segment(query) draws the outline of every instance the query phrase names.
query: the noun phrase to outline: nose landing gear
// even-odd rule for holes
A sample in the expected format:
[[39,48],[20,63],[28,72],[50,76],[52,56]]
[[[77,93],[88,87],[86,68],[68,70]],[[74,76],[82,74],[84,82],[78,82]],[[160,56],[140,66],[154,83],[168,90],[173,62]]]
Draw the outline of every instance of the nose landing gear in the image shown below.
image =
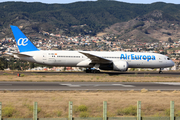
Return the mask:
[[162,68],[159,69],[159,74],[163,73],[162,70]]

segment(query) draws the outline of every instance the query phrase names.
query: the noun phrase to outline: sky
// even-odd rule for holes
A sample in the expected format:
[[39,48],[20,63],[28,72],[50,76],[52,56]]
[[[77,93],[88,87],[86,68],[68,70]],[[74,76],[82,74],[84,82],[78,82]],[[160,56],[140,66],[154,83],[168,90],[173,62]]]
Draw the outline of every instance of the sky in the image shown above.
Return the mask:
[[[51,4],[56,3],[61,4],[65,4],[81,1],[98,1],[96,0],[16,0],[16,1],[31,2],[39,2]],[[121,2],[133,3],[142,4],[150,4],[156,2],[163,2],[167,3],[180,4],[180,0],[121,0],[122,1]],[[0,2],[13,1],[11,0],[0,0]],[[118,0],[115,1],[120,1]]]

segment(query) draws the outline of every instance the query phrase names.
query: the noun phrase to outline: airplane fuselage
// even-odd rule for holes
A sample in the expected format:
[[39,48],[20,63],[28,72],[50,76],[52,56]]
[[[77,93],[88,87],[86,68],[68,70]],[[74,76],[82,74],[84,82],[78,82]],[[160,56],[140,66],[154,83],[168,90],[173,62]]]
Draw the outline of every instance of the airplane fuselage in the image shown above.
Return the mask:
[[[169,67],[170,67],[175,64],[166,56],[161,54],[156,53],[152,53],[132,52],[111,52],[93,51],[85,51],[92,54],[109,60],[113,62],[116,61],[126,61],[128,64],[129,68],[159,68],[164,67],[162,68]],[[23,60],[37,63],[42,64],[57,66],[77,67],[90,67],[90,65],[88,64],[91,60],[89,58],[82,54],[77,51],[49,51],[45,51],[41,50],[43,51],[27,52],[22,53],[24,54],[32,56],[33,57],[20,57],[19,59]],[[83,61],[85,61],[84,64],[78,64],[82,62]]]

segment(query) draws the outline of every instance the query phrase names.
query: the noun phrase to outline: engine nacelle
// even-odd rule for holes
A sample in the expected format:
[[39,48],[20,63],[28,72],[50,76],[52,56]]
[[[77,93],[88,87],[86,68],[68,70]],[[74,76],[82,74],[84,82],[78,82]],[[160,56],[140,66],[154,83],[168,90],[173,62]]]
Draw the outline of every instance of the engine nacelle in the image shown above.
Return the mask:
[[114,61],[113,64],[113,70],[118,71],[127,71],[128,67],[128,63],[125,61]]

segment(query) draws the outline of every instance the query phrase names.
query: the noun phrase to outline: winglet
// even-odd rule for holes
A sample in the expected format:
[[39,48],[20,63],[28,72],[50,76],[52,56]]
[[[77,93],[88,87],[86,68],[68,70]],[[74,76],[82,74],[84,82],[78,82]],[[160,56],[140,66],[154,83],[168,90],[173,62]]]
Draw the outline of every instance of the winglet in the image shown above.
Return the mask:
[[15,38],[17,46],[18,46],[20,52],[25,52],[34,51],[38,51],[40,50],[36,48],[33,44],[21,31],[17,26],[10,25],[11,28]]

